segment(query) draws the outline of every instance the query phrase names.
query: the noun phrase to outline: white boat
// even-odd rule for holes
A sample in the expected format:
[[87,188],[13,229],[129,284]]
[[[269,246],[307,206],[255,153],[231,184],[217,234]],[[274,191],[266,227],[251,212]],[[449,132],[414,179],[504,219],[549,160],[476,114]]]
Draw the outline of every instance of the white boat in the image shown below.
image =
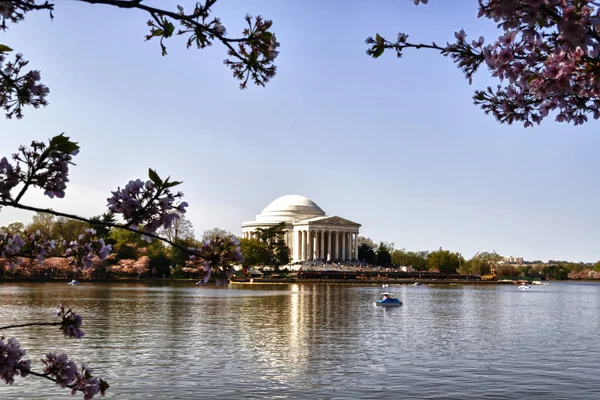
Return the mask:
[[386,288],[390,286],[388,284],[384,284],[383,283],[382,288]]
[[412,285],[416,287],[421,285],[419,283],[419,282],[416,282]]
[[378,299],[374,304],[376,306],[390,307],[391,306],[402,306],[403,303],[398,299],[391,293],[387,292],[382,292],[384,293],[380,293],[379,301]]
[[531,288],[531,286],[527,284],[521,284],[518,288],[522,290],[526,290]]
[[67,284],[72,285],[79,285],[80,283],[80,282],[76,280],[73,280]]

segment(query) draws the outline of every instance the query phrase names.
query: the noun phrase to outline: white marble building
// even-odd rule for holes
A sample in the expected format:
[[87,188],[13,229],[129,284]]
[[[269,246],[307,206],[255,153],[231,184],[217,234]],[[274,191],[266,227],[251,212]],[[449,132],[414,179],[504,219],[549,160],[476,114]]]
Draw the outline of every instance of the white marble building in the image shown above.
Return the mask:
[[256,228],[266,228],[282,222],[286,223],[286,232],[284,238],[291,251],[292,262],[311,260],[354,260],[358,258],[358,237],[360,224],[351,221],[337,216],[328,215],[313,201],[303,196],[297,195],[287,195],[278,198],[272,202],[257,215],[256,220],[242,223],[242,238],[252,238]]

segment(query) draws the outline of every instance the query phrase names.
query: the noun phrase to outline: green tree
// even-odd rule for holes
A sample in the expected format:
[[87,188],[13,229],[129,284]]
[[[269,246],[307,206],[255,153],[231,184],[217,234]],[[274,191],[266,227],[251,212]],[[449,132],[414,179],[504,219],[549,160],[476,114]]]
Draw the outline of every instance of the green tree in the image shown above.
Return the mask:
[[397,249],[392,252],[391,256],[392,260],[392,264],[400,266],[405,266],[407,252],[403,249]]
[[[178,248],[173,246],[174,247],[170,247],[170,261],[173,266],[184,266],[186,262],[190,260],[189,253],[185,252]],[[199,243],[194,239],[190,237],[184,239],[178,238],[172,242],[178,245],[188,248],[198,247]]]
[[420,271],[428,269],[427,258],[428,252],[424,251],[417,252],[409,251],[408,252],[403,249],[401,250],[394,250],[392,254],[392,264],[410,267]]
[[[102,238],[106,240],[109,239],[112,228],[103,224],[114,224],[117,222],[115,218],[113,213],[107,212],[89,219],[93,222],[89,226],[96,231],[97,236]],[[97,221],[99,223],[93,223]]]
[[285,243],[283,236],[286,231],[286,225],[284,221],[280,223],[266,228],[257,228],[255,231],[260,241],[266,245],[268,253],[264,264],[274,267],[275,271],[278,271],[280,266],[288,264],[290,260],[289,252],[289,248]]
[[376,255],[376,259],[375,264],[381,266],[388,266],[392,264],[392,258],[391,251],[393,251],[393,243],[380,242],[375,251]]
[[21,222],[13,222],[6,226],[0,227],[0,231],[14,235],[16,234],[23,235],[25,231],[25,225]]
[[377,255],[375,251],[376,247],[375,243],[369,238],[359,236],[358,241],[358,259],[365,262],[369,264],[375,264],[377,260]]
[[53,215],[45,213],[38,212],[32,217],[32,221],[26,226],[25,231],[28,232],[34,232],[39,231],[44,238],[58,239],[53,235],[53,233],[55,218]]
[[438,269],[441,273],[450,274],[455,274],[460,269],[461,265],[465,260],[459,253],[453,252],[440,248],[439,250],[428,253],[428,259],[427,257],[429,269]]
[[240,239],[240,247],[244,260],[241,265],[246,268],[252,266],[263,265],[265,261],[269,256],[269,251],[266,244],[261,241],[262,240],[252,238],[248,239]]
[[63,217],[59,217],[54,220],[52,228],[52,237],[57,240],[57,247],[62,247],[63,240],[69,243],[75,240],[89,228],[89,224],[85,222],[75,220]]

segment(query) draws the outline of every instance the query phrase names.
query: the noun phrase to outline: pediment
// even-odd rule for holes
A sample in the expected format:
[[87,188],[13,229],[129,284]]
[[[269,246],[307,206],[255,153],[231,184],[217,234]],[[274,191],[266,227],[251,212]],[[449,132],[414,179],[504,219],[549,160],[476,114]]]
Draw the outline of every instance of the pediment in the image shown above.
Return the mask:
[[316,217],[303,221],[299,221],[299,223],[306,223],[309,225],[313,225],[346,226],[350,226],[359,227],[362,225],[352,221],[336,216],[324,216],[320,217]]

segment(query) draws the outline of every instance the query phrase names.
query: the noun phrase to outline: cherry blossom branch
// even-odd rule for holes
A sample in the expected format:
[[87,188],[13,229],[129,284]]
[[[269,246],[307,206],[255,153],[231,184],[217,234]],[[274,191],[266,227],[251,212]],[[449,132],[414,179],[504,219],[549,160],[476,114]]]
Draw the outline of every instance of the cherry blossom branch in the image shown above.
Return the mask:
[[63,324],[63,322],[45,322],[41,323],[32,323],[18,324],[0,327],[0,330],[6,330],[14,328],[26,327],[31,326],[55,326]]
[[112,223],[99,220],[95,220],[51,209],[25,205],[26,204],[20,204],[8,201],[4,201],[0,200],[0,206],[6,206],[29,211],[50,214],[55,216],[67,218],[87,223],[91,225],[99,225],[111,228],[123,229],[132,232],[153,238],[164,242],[187,253],[191,253],[190,249],[180,245],[168,239],[153,233],[145,232],[140,232],[140,230],[130,226],[116,223]]
[[[206,0],[197,2],[192,12],[186,13],[183,7],[178,5],[176,12],[147,5],[140,0],[79,0],[78,1],[94,5],[106,5],[124,9],[137,9],[148,13],[151,18],[147,23],[150,28],[150,33],[146,35],[146,41],[159,36],[163,56],[168,55],[163,40],[176,35],[189,35],[187,47],[195,46],[199,49],[211,46],[216,40],[226,47],[228,57],[223,63],[232,70],[234,78],[241,81],[240,88],[245,89],[250,78],[256,85],[263,86],[277,73],[274,62],[278,55],[279,43],[275,35],[270,30],[273,22],[259,17],[245,16],[249,28],[244,29],[241,37],[233,38],[226,37],[227,31],[219,18],[210,18],[211,8],[218,0]],[[25,13],[32,10],[45,9],[54,10],[54,3],[35,4],[35,0],[23,0],[14,2],[0,2],[0,17],[2,21],[1,30],[7,29],[6,20],[16,23],[23,20]],[[5,76],[0,76],[0,100],[5,97],[13,99],[19,92]],[[24,104],[4,104],[0,101],[0,105],[7,108],[7,117],[11,118],[14,112],[18,119],[22,116],[21,109]],[[181,26],[177,32],[173,22],[177,23]],[[29,96],[20,96],[28,100]]]
[[[473,96],[474,104],[479,105],[486,114],[493,114],[500,123],[522,122],[526,128],[538,124],[554,110],[556,122],[571,122],[577,125],[587,122],[590,114],[595,120],[600,117],[600,2],[588,0],[479,0],[479,16],[494,20],[504,32],[496,40],[484,46],[484,38],[467,42],[467,35],[462,29],[454,34],[456,41],[445,46],[407,43],[407,34],[399,33],[396,41],[388,41],[378,34],[375,38],[368,37],[366,41],[370,46],[366,53],[375,58],[380,57],[387,49],[395,51],[397,56],[401,57],[405,48],[422,48],[438,50],[442,55],[450,57],[464,73],[471,84],[473,75],[484,62],[491,74],[502,82],[494,89],[477,90]],[[414,0],[415,4],[427,4],[426,0]]]
[[[27,368],[19,366],[16,366],[18,367],[14,368],[19,370],[26,375],[31,375],[47,379],[57,384],[57,380],[46,374],[39,373]],[[66,387],[72,388],[71,386],[67,385]]]

